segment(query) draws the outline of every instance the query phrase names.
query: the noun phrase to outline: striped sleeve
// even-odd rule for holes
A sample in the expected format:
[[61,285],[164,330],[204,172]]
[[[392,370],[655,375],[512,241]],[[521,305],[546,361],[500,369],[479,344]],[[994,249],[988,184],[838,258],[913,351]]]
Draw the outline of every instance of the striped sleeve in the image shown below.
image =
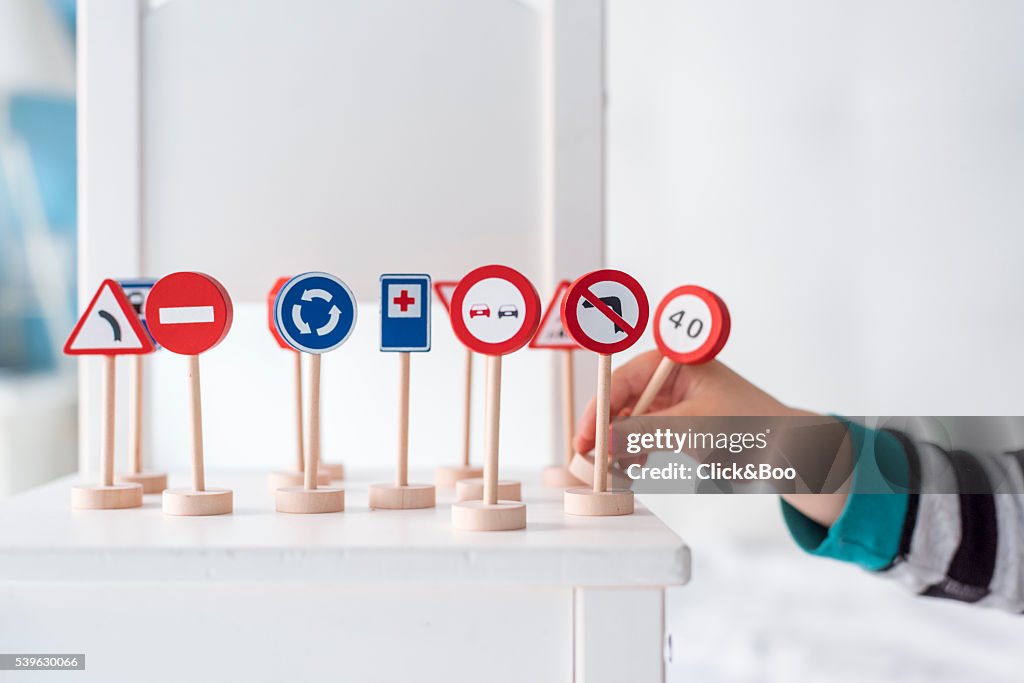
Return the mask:
[[[873,534],[900,538],[890,562],[882,567],[857,562],[878,574],[896,580],[919,595],[949,599],[1022,613],[1024,608],[1024,451],[1007,454],[974,453],[963,450],[947,450],[929,442],[916,442],[900,431],[866,432],[863,443],[884,442],[886,435],[897,441],[908,472],[909,492],[902,494],[853,495],[857,490],[857,471],[847,507],[833,528],[821,532],[831,536],[838,527],[851,528],[852,514],[872,515],[877,523],[891,525],[887,531],[876,529]],[[879,516],[878,509],[891,508],[894,496],[906,498],[902,518]],[[795,511],[786,511],[787,523],[796,538],[799,528],[790,521]],[[832,554],[836,559],[857,560]],[[864,428],[851,426],[851,431]]]

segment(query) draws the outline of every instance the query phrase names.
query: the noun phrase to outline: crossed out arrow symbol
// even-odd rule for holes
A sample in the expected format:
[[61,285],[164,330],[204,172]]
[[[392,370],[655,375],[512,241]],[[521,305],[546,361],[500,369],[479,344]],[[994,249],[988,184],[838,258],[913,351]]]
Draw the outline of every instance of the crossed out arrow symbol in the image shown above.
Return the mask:
[[[337,327],[342,313],[336,304],[332,304],[329,314],[329,320],[322,326],[315,329],[316,336],[324,336],[332,332]],[[301,334],[311,334],[313,331],[311,327],[301,316],[302,305],[297,303],[292,306],[292,314],[293,322]],[[310,302],[317,298],[328,303],[332,301],[332,295],[321,288],[305,289],[301,297],[303,301]]]

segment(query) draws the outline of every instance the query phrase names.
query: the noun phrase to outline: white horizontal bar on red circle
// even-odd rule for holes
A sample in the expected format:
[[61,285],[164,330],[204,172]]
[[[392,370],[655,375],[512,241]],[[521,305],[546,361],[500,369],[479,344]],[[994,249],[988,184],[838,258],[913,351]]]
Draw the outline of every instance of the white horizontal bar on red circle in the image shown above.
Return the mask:
[[211,323],[215,321],[213,306],[190,306],[188,307],[179,307],[163,308],[159,309],[159,322],[162,324],[180,324],[203,323]]

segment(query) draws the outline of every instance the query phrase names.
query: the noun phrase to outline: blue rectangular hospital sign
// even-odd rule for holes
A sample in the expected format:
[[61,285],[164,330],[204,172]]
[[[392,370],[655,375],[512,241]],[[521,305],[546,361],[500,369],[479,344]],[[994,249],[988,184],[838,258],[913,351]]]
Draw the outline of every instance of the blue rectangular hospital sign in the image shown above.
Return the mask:
[[385,274],[380,276],[380,305],[381,327],[380,350],[395,352],[429,352],[431,344],[430,323],[431,297],[431,279],[429,275],[421,274]]

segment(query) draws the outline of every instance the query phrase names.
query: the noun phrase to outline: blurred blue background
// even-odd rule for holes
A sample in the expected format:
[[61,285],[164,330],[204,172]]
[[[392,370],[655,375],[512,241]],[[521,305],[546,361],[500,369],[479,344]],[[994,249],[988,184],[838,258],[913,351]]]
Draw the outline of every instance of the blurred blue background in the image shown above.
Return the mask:
[[75,0],[6,0],[0,3],[0,497],[74,468],[75,424],[74,397],[76,387],[74,367],[59,352],[75,311],[77,196],[76,191]]

